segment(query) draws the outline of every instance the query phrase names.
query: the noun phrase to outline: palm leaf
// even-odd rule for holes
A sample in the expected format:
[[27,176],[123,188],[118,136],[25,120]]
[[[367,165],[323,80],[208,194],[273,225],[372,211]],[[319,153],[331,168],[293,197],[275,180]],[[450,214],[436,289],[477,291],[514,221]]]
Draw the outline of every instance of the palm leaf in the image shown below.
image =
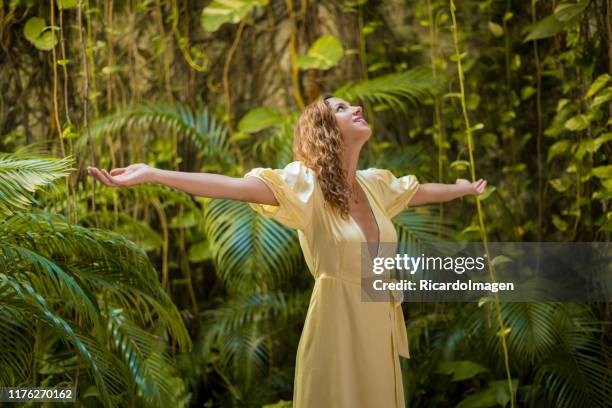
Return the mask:
[[[153,322],[154,316],[158,316],[184,351],[191,347],[190,339],[181,317],[176,307],[160,285],[158,275],[143,250],[119,234],[97,229],[88,229],[77,225],[67,224],[60,216],[41,213],[18,213],[0,223],[0,236],[7,245],[18,245],[22,256],[30,256],[30,262],[35,261],[44,265],[56,275],[64,271],[61,275],[64,287],[73,288],[75,299],[80,298],[78,284],[82,287],[83,300],[87,299],[86,293],[95,293],[105,288],[105,295],[118,298],[123,304],[138,305],[143,318]],[[0,262],[7,262],[4,256]]]
[[73,161],[68,157],[63,159],[47,158],[36,158],[24,155],[6,154],[0,154],[0,214],[9,215],[16,209],[25,209],[30,205],[33,199],[32,193],[41,188],[50,184],[58,179],[69,175]]
[[5,275],[0,275],[0,294],[6,285],[14,292],[12,297],[3,296],[2,304],[10,303],[14,307],[18,305],[46,324],[52,329],[58,332],[61,338],[71,343],[87,366],[96,382],[102,400],[105,406],[111,407],[115,406],[112,395],[120,393],[124,380],[113,356],[100,347],[94,347],[96,343],[85,336],[80,334],[66,321],[55,313],[49,308],[45,299],[26,283],[19,283]]
[[248,292],[252,292],[254,288],[268,288],[277,286],[290,275],[295,272],[298,268],[301,257],[295,234],[290,230],[275,222],[258,215],[253,212],[246,203],[227,200],[212,200],[206,204],[204,229],[208,237],[219,277],[226,283],[231,290]]
[[222,368],[233,373],[235,377],[241,379],[248,384],[255,375],[266,375],[270,351],[269,346],[274,347],[281,335],[286,329],[288,322],[303,319],[308,303],[310,295],[309,291],[299,292],[293,295],[287,296],[282,291],[248,294],[229,301],[219,307],[204,314],[205,322],[205,334],[202,343],[202,355],[210,355],[212,346],[216,345],[219,351],[219,358]]
[[350,101],[361,100],[368,100],[373,103],[379,103],[389,106],[392,110],[406,112],[405,100],[415,105],[434,94],[438,90],[431,73],[431,68],[424,66],[401,72],[388,74],[357,83],[349,82],[334,91],[334,95]]
[[176,371],[172,363],[163,351],[163,340],[143,330],[128,319],[121,309],[110,309],[108,315],[108,326],[111,337],[111,341],[116,351],[120,353],[123,360],[127,366],[138,389],[138,395],[142,395],[147,405],[159,407],[176,406],[178,401],[182,398],[184,391],[177,390],[175,381]]
[[[98,307],[92,300],[90,294],[86,293],[76,280],[55,263],[44,257],[26,248],[0,242],[0,265],[4,270],[3,274],[9,274],[22,282],[27,281],[33,288],[44,291],[48,296],[54,294],[60,302],[72,304],[76,312],[88,322],[93,324],[98,337],[102,339],[102,327]],[[32,266],[36,272],[23,272],[29,271]]]
[[33,326],[29,321],[30,315],[11,305],[2,301],[4,296],[7,296],[8,286],[4,285],[0,287],[0,304],[2,304],[2,308],[0,308],[0,368],[0,386],[13,386],[20,383],[30,375],[32,365],[34,346],[34,333]]
[[[207,157],[226,164],[234,164],[234,158],[227,128],[212,115],[207,107],[199,106],[194,110],[186,104],[180,103],[171,104],[165,103],[144,103],[98,120],[91,126],[91,139],[96,143],[101,143],[101,138],[106,135],[112,135],[122,131],[128,131],[132,137],[136,131],[145,130],[162,129],[166,131],[175,131],[178,135],[190,139]],[[80,138],[75,147],[81,151],[85,148],[88,138]],[[151,136],[145,134],[145,141]]]
[[561,310],[563,306],[559,304],[539,302],[519,303],[506,303],[501,306],[505,325],[511,329],[507,339],[512,357],[517,357],[517,361],[527,362],[531,364],[535,363],[543,356],[548,356],[560,342],[560,338],[564,325],[560,320],[563,313]]
[[536,381],[544,385],[554,406],[565,407],[608,406],[612,398],[612,370],[606,363],[612,357],[608,347],[602,344],[599,337],[602,333],[600,322],[590,321],[573,318],[568,329],[564,331],[560,343],[552,357],[544,364],[540,366],[536,375]]

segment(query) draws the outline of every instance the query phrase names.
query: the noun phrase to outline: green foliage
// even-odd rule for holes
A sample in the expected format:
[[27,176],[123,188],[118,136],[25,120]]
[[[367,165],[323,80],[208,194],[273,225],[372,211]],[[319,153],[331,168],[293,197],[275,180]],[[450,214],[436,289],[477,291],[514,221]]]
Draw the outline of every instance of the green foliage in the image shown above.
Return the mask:
[[79,0],[56,0],[56,1],[58,8],[66,10],[66,9],[70,9],[78,7]]
[[289,276],[297,271],[301,255],[296,241],[294,232],[279,224],[256,214],[245,203],[221,200],[214,200],[206,205],[204,228],[208,237],[219,276],[231,292],[240,293],[247,293],[258,287],[263,288],[275,287]]
[[591,0],[581,0],[576,3],[569,3],[569,2],[558,4],[554,10],[553,14],[546,17],[538,22],[531,25],[523,30],[528,33],[523,42],[551,37],[565,29],[573,27],[580,21],[581,15],[589,4]]
[[393,110],[406,112],[407,108],[404,99],[414,104],[420,103],[423,98],[430,97],[436,90],[435,82],[433,80],[430,69],[426,67],[419,67],[407,71],[389,74],[374,78],[370,80],[356,83],[350,82],[340,87],[333,92],[334,95],[350,101],[361,100],[366,100],[372,103],[378,104],[377,110],[388,108]]
[[[506,407],[510,400],[510,394],[507,383],[504,379],[503,381],[495,381],[488,384],[487,388],[479,392],[469,396],[460,402],[457,406],[457,408],[478,408],[496,406]],[[519,381],[513,380],[513,389],[516,389]]]
[[13,212],[10,208],[25,209],[32,203],[33,198],[32,193],[42,187],[47,186],[58,179],[67,176],[70,172],[72,162],[70,158],[63,159],[45,158],[37,158],[27,155],[16,155],[0,154],[0,214],[8,215]]
[[[101,119],[92,126],[91,133],[91,140],[98,143],[105,135],[115,135],[123,131],[134,137],[144,131],[154,132],[161,129],[166,131],[160,136],[161,140],[170,140],[168,134],[172,132],[183,138],[189,139],[200,151],[204,155],[219,162],[229,165],[234,163],[233,149],[226,126],[218,121],[210,112],[207,107],[201,106],[194,110],[185,104],[175,104],[159,103],[155,104],[145,103]],[[90,139],[82,136],[76,146],[80,151],[84,151]],[[149,142],[151,133],[143,133],[144,142]]]
[[[174,338],[183,350],[190,348],[190,339],[174,305],[158,285],[156,273],[142,251],[120,235],[100,230],[91,230],[67,223],[59,216],[33,209],[23,212],[14,207],[23,207],[29,200],[6,199],[6,194],[2,203],[11,215],[0,221],[0,326],[7,335],[0,336],[0,361],[3,365],[0,384],[27,384],[31,378],[45,376],[43,353],[58,353],[79,358],[86,370],[81,374],[83,385],[88,383],[88,373],[95,384],[97,398],[106,406],[115,406],[126,394],[142,389],[148,406],[164,406],[182,397],[177,394],[176,382],[170,385],[172,365],[161,348],[156,354],[129,354],[123,363],[107,346],[105,340],[110,334],[127,333],[117,339],[117,351],[131,353],[124,340],[131,333],[141,351],[157,343],[144,329],[147,325],[156,324]],[[65,176],[72,163],[71,159],[55,160],[5,155],[2,162],[2,174],[15,173],[10,181],[11,193],[8,197],[22,197],[49,182]],[[136,320],[109,320],[108,308],[111,304],[124,306]],[[23,335],[15,336],[23,326],[22,321],[34,324],[26,329],[34,337],[22,343]],[[41,332],[49,328],[54,335],[44,346],[41,342]],[[59,374],[78,373],[79,367],[59,369]],[[161,391],[150,392],[151,384],[164,387]],[[125,388],[130,380],[137,386]]]
[[[320,3],[251,1],[174,2],[82,2],[81,19],[74,0],[39,3],[29,0],[11,0],[0,18],[0,38],[11,56],[0,61],[0,72],[8,81],[0,99],[0,151],[35,150],[42,141],[64,159],[47,159],[33,153],[0,155],[0,385],[55,385],[78,380],[81,403],[88,406],[239,406],[290,405],[296,349],[313,281],[301,258],[296,233],[253,213],[245,203],[195,198],[170,188],[149,184],[128,189],[105,188],[84,176],[84,166],[121,167],[136,161],[171,170],[214,172],[239,177],[256,164],[279,168],[292,161],[293,129],[302,107],[326,89],[362,107],[374,132],[362,151],[360,168],[385,167],[397,174],[416,174],[421,182],[454,183],[456,178],[468,178],[472,169],[466,148],[466,130],[473,134],[476,176],[487,179],[490,187],[480,199],[489,238],[501,241],[608,241],[612,230],[611,119],[612,89],[609,72],[608,4],[602,1],[535,1],[533,9],[517,2],[369,2],[365,0]],[[610,399],[609,311],[605,305],[502,304],[512,383],[517,406],[608,406]],[[412,359],[402,360],[406,400],[411,407],[505,406],[509,400],[497,315],[489,302],[477,304],[411,304],[405,307]],[[482,233],[469,196],[449,203],[410,208],[394,218],[402,251],[416,251],[423,242],[479,240]],[[451,56],[454,33],[463,52]],[[193,61],[205,49],[206,70]],[[228,110],[240,123],[224,123]],[[49,4],[56,4],[52,28]],[[452,6],[459,23],[450,25]],[[466,128],[463,111],[474,125]]]
[[440,363],[436,372],[444,374],[452,374],[452,381],[460,381],[472,378],[477,375],[486,372],[490,370],[480,364],[465,360],[462,361],[445,361]]
[[274,126],[281,124],[285,121],[285,117],[279,112],[274,109],[268,108],[257,108],[250,111],[242,117],[238,125],[238,131],[253,133]]
[[220,26],[226,23],[238,23],[248,15],[256,6],[264,6],[268,4],[269,0],[235,0],[231,1],[215,0],[202,10],[201,21],[201,25],[205,30],[214,32],[219,29]]
[[25,38],[37,48],[46,51],[50,50],[57,45],[59,39],[57,34],[53,35],[52,31],[55,27],[48,27],[44,19],[39,17],[31,17],[25,25],[23,31]]
[[331,35],[327,35],[318,38],[309,48],[307,54],[298,56],[297,63],[301,69],[319,69],[324,70],[332,68],[339,63],[344,53],[344,50],[339,40],[335,37]]

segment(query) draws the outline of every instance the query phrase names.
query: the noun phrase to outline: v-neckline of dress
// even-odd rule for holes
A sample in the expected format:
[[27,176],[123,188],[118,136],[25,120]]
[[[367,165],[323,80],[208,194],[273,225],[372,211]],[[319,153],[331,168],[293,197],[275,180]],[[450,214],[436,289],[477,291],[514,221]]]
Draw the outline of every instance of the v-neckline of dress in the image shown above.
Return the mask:
[[[356,178],[365,195],[368,202],[369,207],[374,219],[377,228],[378,236],[377,242],[376,253],[374,258],[378,257],[380,250],[381,233],[380,229],[380,225],[375,211],[373,205],[370,195],[369,189],[365,187],[359,172],[356,172]],[[349,212],[349,216],[354,225],[356,226],[360,233],[363,239],[366,244],[369,259],[372,261],[373,259],[370,252],[369,243],[365,234],[361,226]]]

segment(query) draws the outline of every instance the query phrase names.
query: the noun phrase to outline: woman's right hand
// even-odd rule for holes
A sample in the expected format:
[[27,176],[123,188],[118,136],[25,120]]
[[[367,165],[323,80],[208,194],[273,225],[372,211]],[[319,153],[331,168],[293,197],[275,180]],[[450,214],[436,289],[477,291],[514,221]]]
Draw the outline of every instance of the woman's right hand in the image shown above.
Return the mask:
[[129,187],[134,185],[152,181],[153,172],[153,168],[143,163],[137,163],[124,168],[118,168],[112,169],[110,173],[103,169],[99,169],[92,166],[87,166],[88,174],[94,177],[107,186],[116,187]]

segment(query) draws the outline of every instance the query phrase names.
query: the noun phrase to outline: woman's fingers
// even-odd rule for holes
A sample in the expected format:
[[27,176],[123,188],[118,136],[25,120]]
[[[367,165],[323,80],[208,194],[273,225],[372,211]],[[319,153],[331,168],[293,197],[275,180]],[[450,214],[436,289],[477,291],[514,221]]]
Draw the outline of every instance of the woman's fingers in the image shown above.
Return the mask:
[[485,181],[487,180],[480,179],[476,187],[478,194],[482,194],[485,191],[487,182]]
[[104,184],[108,186],[114,186],[112,182],[102,173],[102,171],[96,168],[93,170],[96,177],[96,178]]
[[99,181],[108,186],[115,187],[120,187],[109,179],[103,172],[98,169],[94,167],[92,167],[88,169],[88,170],[90,174],[99,180]]
[[102,170],[103,173],[109,181],[110,182],[115,186],[117,187],[121,187],[122,185],[122,183],[118,181],[112,176],[109,174],[107,170],[103,169]]
[[485,191],[487,182],[483,179],[481,178],[472,184],[476,194],[479,195],[483,193]]
[[111,170],[110,173],[111,176],[116,176],[124,173],[126,169],[127,168],[115,168]]

